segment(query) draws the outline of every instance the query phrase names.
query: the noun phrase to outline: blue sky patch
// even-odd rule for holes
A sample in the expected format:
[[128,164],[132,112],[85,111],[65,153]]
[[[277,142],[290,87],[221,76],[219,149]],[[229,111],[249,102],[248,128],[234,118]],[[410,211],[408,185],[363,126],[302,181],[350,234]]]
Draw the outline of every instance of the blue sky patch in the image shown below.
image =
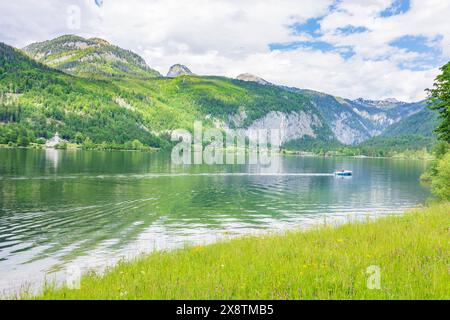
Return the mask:
[[350,46],[342,46],[344,47],[339,47],[337,50],[342,57],[347,60],[348,59],[355,55],[355,53],[352,47]]
[[294,41],[296,42],[284,43],[278,43],[270,44],[269,47],[271,51],[276,50],[294,50],[301,47],[308,48],[315,50],[323,51],[324,52],[331,51],[335,48],[334,47],[333,45],[323,41]]
[[342,34],[347,35],[355,33],[360,33],[368,31],[369,30],[365,27],[361,26],[356,27],[356,26],[349,25],[347,26],[338,28],[337,31]]
[[336,11],[339,5],[342,1],[343,0],[335,0],[329,7],[329,11],[331,12]]
[[271,51],[276,50],[286,51],[290,50],[294,50],[300,48],[306,48],[323,52],[336,52],[340,54],[344,59],[348,59],[352,57],[355,53],[352,48],[353,47],[347,46],[342,46],[338,47],[326,42],[322,41],[294,41],[296,42],[284,43],[278,43],[270,44],[269,47]]
[[408,11],[411,7],[410,0],[394,0],[390,7],[387,8],[381,12],[380,11],[380,16],[383,17],[388,17],[396,15],[402,14]]
[[[401,37],[394,40],[389,43],[390,46],[406,50],[410,52],[414,52],[420,54],[420,57],[412,61],[407,61],[400,64],[400,68],[405,69],[420,70],[424,70],[429,68],[438,66],[444,63],[445,61],[442,56],[442,52],[441,48],[437,44],[442,38],[442,36],[439,36],[434,39],[430,40],[423,36],[419,36],[407,35]],[[435,46],[432,44],[436,44]]]
[[317,18],[312,18],[308,19],[305,23],[298,23],[295,24],[290,27],[294,30],[294,34],[298,34],[305,33],[315,38],[319,37],[321,35],[320,32],[320,21],[322,20],[322,16]]
[[426,37],[422,36],[405,35],[390,42],[389,44],[394,47],[400,48],[415,52],[422,53],[436,53],[437,48],[433,47],[430,47],[428,41]]

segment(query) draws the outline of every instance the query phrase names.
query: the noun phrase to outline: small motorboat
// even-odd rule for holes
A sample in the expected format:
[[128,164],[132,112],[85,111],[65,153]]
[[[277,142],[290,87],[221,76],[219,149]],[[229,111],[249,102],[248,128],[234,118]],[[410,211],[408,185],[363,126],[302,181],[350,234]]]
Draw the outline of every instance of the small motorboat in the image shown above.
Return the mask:
[[345,177],[352,176],[352,171],[348,170],[338,170],[340,171],[335,171],[334,175],[335,174],[337,176],[341,176]]

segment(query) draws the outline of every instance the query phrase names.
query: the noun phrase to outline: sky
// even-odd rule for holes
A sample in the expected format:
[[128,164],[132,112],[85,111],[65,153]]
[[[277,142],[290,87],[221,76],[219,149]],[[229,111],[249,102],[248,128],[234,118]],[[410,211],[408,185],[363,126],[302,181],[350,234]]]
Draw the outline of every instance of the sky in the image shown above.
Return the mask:
[[426,97],[425,89],[431,87],[440,67],[450,60],[450,0],[188,0],[0,0],[0,41],[19,48],[34,42],[48,40],[64,34],[75,34],[85,37],[99,37],[123,48],[131,50],[142,56],[151,67],[165,75],[172,64],[186,64],[195,74],[233,77],[246,72],[257,75],[273,83],[320,91],[347,98],[383,99],[392,97],[404,101],[417,101]]

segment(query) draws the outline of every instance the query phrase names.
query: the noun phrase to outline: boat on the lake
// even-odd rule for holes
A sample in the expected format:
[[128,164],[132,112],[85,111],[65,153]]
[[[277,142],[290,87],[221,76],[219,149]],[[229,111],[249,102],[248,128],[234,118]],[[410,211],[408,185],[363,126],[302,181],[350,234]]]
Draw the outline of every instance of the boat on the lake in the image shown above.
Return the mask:
[[352,176],[352,171],[348,170],[338,170],[340,171],[335,171],[334,175],[335,174],[337,176],[343,176],[345,177]]

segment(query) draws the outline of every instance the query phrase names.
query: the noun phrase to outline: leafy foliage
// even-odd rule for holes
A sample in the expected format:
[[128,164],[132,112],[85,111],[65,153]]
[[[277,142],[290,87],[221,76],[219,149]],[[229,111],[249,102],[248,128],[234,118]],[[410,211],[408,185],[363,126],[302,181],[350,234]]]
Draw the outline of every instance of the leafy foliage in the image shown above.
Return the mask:
[[101,80],[87,80],[70,76],[42,65],[28,58],[16,49],[0,44],[0,60],[1,64],[0,85],[0,141],[4,143],[10,142],[25,145],[37,138],[48,138],[59,132],[63,138],[73,142],[79,142],[80,136],[89,137],[94,141],[99,143],[105,141],[122,144],[137,139],[148,145],[156,147],[165,147],[168,143],[151,133],[147,127],[142,113],[133,111],[123,107],[114,101],[120,95],[121,89],[115,85]]
[[440,199],[450,201],[450,154],[448,151],[437,163],[436,169],[436,173],[432,180],[432,189],[434,194]]
[[286,150],[299,150],[312,152],[321,155],[325,154],[331,150],[335,150],[339,148],[344,148],[345,146],[338,141],[333,138],[330,134],[323,134],[319,139],[313,138],[309,136],[305,136],[299,139],[289,141],[282,147]]
[[287,150],[296,150],[300,149],[305,151],[309,151],[319,155],[332,155],[355,156],[386,157],[395,157],[393,156],[416,158],[427,158],[435,141],[434,137],[428,137],[420,135],[400,135],[402,136],[382,137],[374,137],[358,145],[352,146],[345,145],[333,139],[329,140],[321,139],[316,140],[308,138],[305,138],[300,141],[291,141],[284,146]]
[[431,105],[430,109],[438,110],[440,114],[441,122],[435,132],[436,132],[439,138],[444,141],[450,142],[450,62],[449,62],[441,68],[442,73],[436,77],[433,89],[428,90],[430,97]]

